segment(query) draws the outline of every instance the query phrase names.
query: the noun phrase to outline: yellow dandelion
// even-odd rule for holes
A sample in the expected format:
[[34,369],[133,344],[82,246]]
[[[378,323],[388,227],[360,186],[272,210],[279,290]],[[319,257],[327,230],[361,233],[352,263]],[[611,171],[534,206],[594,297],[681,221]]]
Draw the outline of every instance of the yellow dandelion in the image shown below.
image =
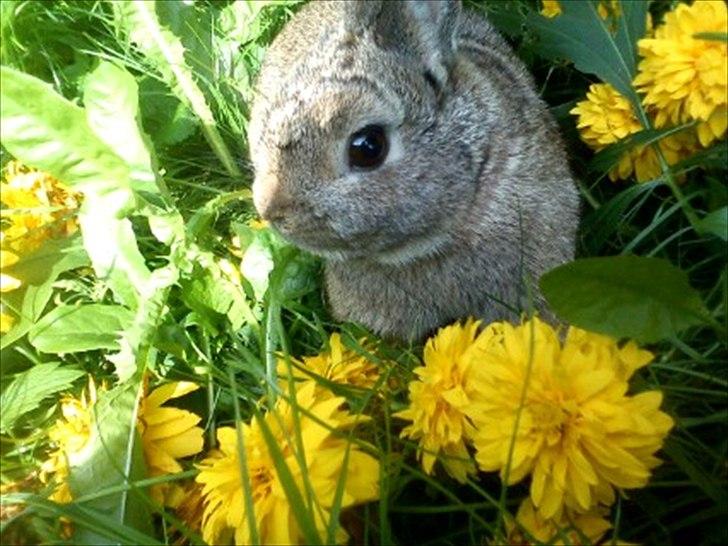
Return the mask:
[[[599,15],[605,20],[611,13],[615,16],[618,16],[621,12],[618,0],[601,0],[597,8]],[[548,18],[554,18],[562,13],[562,8],[559,0],[542,0],[541,3],[542,7],[540,11],[540,14]]]
[[[372,360],[343,344],[339,333],[332,333],[329,340],[329,350],[312,357],[303,357],[302,361],[291,359],[291,370],[295,379],[302,380],[315,380],[316,376],[338,384],[365,389],[373,389],[379,377],[379,367]],[[288,365],[282,357],[278,362],[277,370],[279,377],[285,381],[288,376]],[[287,389],[286,385],[282,385],[282,389]]]
[[600,540],[612,526],[601,514],[602,510],[593,510],[585,514],[565,512],[559,520],[544,519],[535,508],[530,498],[526,498],[521,504],[514,520],[509,518],[506,523],[507,539],[506,544],[524,546],[532,544],[548,544],[556,546],[568,545],[573,546],[598,544]]
[[[504,479],[506,466],[510,468],[507,483],[511,485],[532,474],[530,497],[542,518],[559,520],[566,509],[584,513],[598,504],[609,505],[614,501],[614,488],[637,488],[646,485],[652,468],[660,463],[654,455],[674,423],[670,417],[659,410],[663,395],[657,391],[644,392],[633,396],[627,396],[628,380],[634,371],[649,360],[648,355],[631,344],[619,349],[616,342],[571,327],[562,347],[557,330],[536,318],[516,326],[506,323],[494,323],[486,328],[477,381],[482,399],[472,406],[472,417],[478,430],[473,440],[479,467],[486,471],[499,471]],[[522,408],[520,399],[528,375],[528,383]],[[513,452],[509,453],[514,435]],[[519,413],[518,429],[514,432]]]
[[64,397],[61,401],[61,416],[49,430],[48,435],[54,449],[50,453],[49,459],[45,461],[41,467],[40,478],[43,483],[54,483],[54,489],[49,499],[59,503],[68,503],[72,501],[72,495],[68,481],[70,466],[85,459],[85,449],[90,446],[93,433],[93,408],[97,400],[97,390],[93,380],[90,376],[87,389],[82,393],[80,399],[69,396]]
[[18,255],[12,252],[4,250],[0,250],[0,292],[7,292],[15,290],[21,286],[22,282],[18,279],[2,271],[18,262]]
[[269,228],[269,224],[266,220],[255,218],[248,221],[247,225],[254,230],[261,230]]
[[[644,129],[635,114],[631,103],[608,84],[591,84],[584,101],[580,101],[570,112],[578,117],[577,126],[582,140],[594,150],[599,151],[610,145],[618,142]],[[662,172],[658,157],[652,146],[636,146],[624,153],[619,159],[618,163],[609,171],[609,176],[612,181],[628,179],[633,174],[639,182],[656,179]],[[668,165],[672,165],[689,156],[698,148],[695,138],[689,131],[683,131],[660,140],[658,144]]]
[[[177,459],[198,453],[202,450],[202,429],[195,426],[201,419],[193,413],[175,408],[161,407],[167,400],[181,396],[198,388],[196,384],[182,382],[163,385],[142,398],[138,413],[138,425],[149,476],[151,477],[183,471]],[[61,402],[62,417],[49,429],[49,438],[54,448],[41,468],[40,478],[43,483],[53,483],[56,487],[49,499],[63,503],[71,502],[72,496],[68,481],[70,468],[86,459],[86,448],[91,446],[90,441],[94,433],[94,407],[97,401],[97,389],[90,376],[87,391],[82,392],[80,399],[69,396],[63,398]],[[183,490],[175,484],[159,484],[151,488],[152,499],[169,506],[176,506],[183,498]]]
[[653,37],[643,39],[638,42],[639,52],[642,57],[634,83],[638,90],[645,94],[643,103],[655,112],[655,123],[658,128],[694,120],[698,120],[697,134],[701,144],[705,146],[725,135],[728,122],[728,48],[724,41],[702,39],[695,34],[710,32],[724,34],[728,32],[728,8],[723,0],[701,0],[689,5],[681,3],[672,11],[665,15],[664,23],[657,27]]
[[[195,533],[200,533],[202,526],[202,520],[204,509],[204,498],[202,494],[202,487],[198,482],[185,483],[183,486],[183,495],[181,501],[175,508],[175,513],[178,518],[185,523],[188,529]],[[184,534],[180,532],[175,532],[175,528],[170,529],[170,535],[177,538],[170,542],[179,545],[189,543]]]
[[225,279],[229,281],[238,287],[242,287],[242,278],[239,267],[235,266],[230,260],[224,258],[220,258],[215,260],[216,261]]
[[81,196],[48,174],[26,166],[16,161],[10,161],[6,167],[0,187],[0,201],[4,206],[1,212],[2,217],[7,225],[4,229],[5,240],[3,245],[21,254],[26,254],[36,249],[45,240],[51,237],[70,235],[78,229],[75,214],[80,204]]
[[478,396],[478,385],[473,381],[471,372],[474,365],[480,364],[473,358],[478,355],[477,346],[481,338],[477,333],[481,322],[470,319],[463,324],[456,324],[440,329],[436,336],[427,341],[423,354],[424,365],[413,370],[417,378],[409,384],[410,404],[408,408],[395,414],[395,416],[413,422],[402,430],[402,436],[419,441],[418,454],[425,473],[431,474],[435,460],[440,460],[447,473],[460,482],[464,482],[468,474],[475,474],[475,466],[466,447],[466,442],[473,434],[474,430],[468,415],[468,409]]
[[[199,385],[189,382],[171,382],[158,387],[141,399],[138,414],[138,429],[140,433],[149,477],[182,472],[183,468],[177,460],[199,453],[203,446],[203,429],[196,425],[202,420],[199,416],[189,411],[171,407],[162,407],[169,400],[183,396],[198,389]],[[162,505],[173,507],[178,506],[185,496],[183,486],[173,482],[151,486],[150,491],[151,498]]]
[[542,6],[540,13],[545,17],[550,18],[556,17],[562,13],[562,9],[559,0],[542,0],[541,4]]
[[[0,249],[0,293],[6,293],[18,289],[22,284],[20,280],[4,271],[18,262],[18,255],[12,252]],[[0,333],[5,333],[11,329],[15,322],[15,317],[5,312],[1,303],[0,305]]]
[[[296,425],[291,404],[284,398],[279,399],[275,407],[264,416],[264,421],[272,433],[297,486],[304,496],[304,478],[295,438],[299,435],[303,446],[307,479],[313,504],[311,512],[320,535],[324,537],[339,480],[345,472],[346,480],[341,504],[342,508],[378,499],[379,462],[337,433],[364,421],[364,417],[353,415],[342,409],[344,398],[336,397],[322,399],[317,395],[315,382],[306,381],[296,391],[299,430],[295,430]],[[250,544],[252,539],[244,500],[236,429],[224,426],[217,433],[220,451],[202,462],[196,481],[202,484],[205,501],[203,520],[203,539],[209,544],[221,544],[233,538],[236,544]],[[241,424],[258,535],[261,544],[302,544],[304,539],[276,470],[258,421],[254,420],[250,425]],[[336,533],[336,543],[347,542],[347,533],[339,527]],[[347,468],[343,468],[347,447],[349,451]]]

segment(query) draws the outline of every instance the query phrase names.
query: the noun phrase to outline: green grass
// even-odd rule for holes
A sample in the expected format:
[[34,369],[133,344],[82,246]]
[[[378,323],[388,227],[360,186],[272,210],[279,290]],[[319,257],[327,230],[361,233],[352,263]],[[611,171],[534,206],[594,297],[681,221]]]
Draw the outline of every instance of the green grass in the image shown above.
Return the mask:
[[[325,346],[330,332],[344,331],[349,344],[367,352],[356,340],[369,335],[356,325],[335,323],[328,314],[321,295],[321,262],[292,248],[270,233],[254,231],[245,223],[256,216],[248,190],[252,175],[247,155],[246,128],[253,82],[266,46],[299,5],[296,1],[277,3],[256,11],[245,3],[158,3],[157,18],[184,47],[185,74],[175,73],[153,45],[134,42],[125,28],[111,4],[100,2],[4,1],[2,8],[1,63],[47,82],[62,96],[81,105],[89,76],[105,59],[125,68],[138,85],[141,125],[151,140],[154,162],[164,172],[158,196],[129,215],[136,247],[123,254],[132,262],[138,255],[149,271],[168,267],[178,278],[160,287],[159,300],[141,308],[127,332],[134,352],[127,364],[130,390],[144,368],[163,378],[193,380],[204,387],[185,399],[188,409],[202,415],[210,448],[216,427],[256,418],[260,397],[290,396],[270,383],[278,352],[296,356],[316,354]],[[725,240],[695,228],[695,221],[728,204],[726,140],[665,172],[663,179],[640,185],[610,182],[605,175],[609,157],[597,158],[579,139],[569,111],[598,77],[576,69],[572,63],[547,57],[536,31],[525,23],[536,2],[472,0],[467,7],[487,12],[526,63],[561,129],[583,197],[583,211],[578,250],[580,257],[633,255],[662,258],[685,272],[710,315],[709,323],[694,324],[649,347],[659,356],[633,382],[636,391],[659,387],[665,395],[664,408],[677,422],[660,455],[663,461],[646,488],[625,492],[611,513],[620,540],[650,544],[722,544],[726,541],[728,421],[727,285]],[[79,477],[80,499],[67,506],[52,504],[36,474],[49,449],[46,432],[58,416],[58,395],[62,392],[80,393],[86,372],[111,384],[117,378],[107,350],[43,353],[24,335],[3,347],[0,383],[4,396],[20,375],[38,365],[56,362],[71,374],[67,385],[57,376],[58,388],[23,410],[0,435],[1,483],[23,483],[19,491],[2,494],[2,543],[64,542],[59,515],[75,520],[76,542],[171,543],[179,537],[179,521],[173,513],[149,519],[145,528],[115,511],[114,503],[128,494],[128,505],[149,511],[151,499],[141,490],[145,476],[101,483]],[[393,362],[381,384],[395,385],[383,400],[371,392],[347,392],[352,410],[375,416],[362,439],[350,438],[375,451],[381,462],[380,503],[354,508],[341,516],[352,538],[367,544],[479,544],[500,534],[504,514],[513,513],[528,490],[524,483],[505,489],[495,474],[482,474],[461,486],[440,472],[427,477],[414,459],[416,445],[399,438],[402,423],[391,416],[406,404],[406,385],[422,348],[380,342],[372,357]],[[116,305],[124,287],[75,267],[60,271],[44,313],[63,303]],[[231,242],[236,235],[250,254],[273,260],[270,278],[244,280],[242,297],[203,279],[220,271],[216,259],[239,261]],[[158,240],[148,224],[165,218],[180,222],[172,244]],[[297,514],[311,533],[310,490],[298,494]],[[109,449],[121,449],[125,422],[109,426]],[[2,165],[14,157],[12,135],[3,134]],[[649,7],[656,20],[675,2],[656,1]],[[99,472],[111,470],[101,453],[96,462]],[[135,466],[139,457],[131,454],[124,461]],[[205,128],[201,122],[209,114],[214,122]],[[200,538],[183,530],[195,543]],[[685,178],[678,188],[671,181]]]

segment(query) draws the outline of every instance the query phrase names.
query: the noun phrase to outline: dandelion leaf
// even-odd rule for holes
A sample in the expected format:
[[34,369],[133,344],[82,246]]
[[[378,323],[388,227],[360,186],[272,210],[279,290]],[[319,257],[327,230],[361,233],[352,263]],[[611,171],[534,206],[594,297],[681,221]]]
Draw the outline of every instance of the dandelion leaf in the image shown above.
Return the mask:
[[555,18],[548,18],[534,12],[527,17],[527,24],[539,38],[538,52],[544,56],[564,59],[572,61],[578,70],[595,75],[602,80],[611,84],[616,90],[636,104],[638,99],[631,85],[637,66],[637,41],[645,34],[648,2],[619,2],[620,14],[612,13],[605,18],[598,13],[599,2],[595,0],[561,2],[562,13]]
[[117,305],[94,304],[79,305],[61,305],[55,308],[47,314],[30,329],[28,337],[29,341],[38,351],[58,354],[71,353],[99,349],[119,349],[118,337],[121,332],[130,325],[133,316],[131,312],[125,308]]
[[89,265],[89,259],[82,246],[78,237],[63,239],[52,239],[47,241],[36,251],[26,256],[19,262],[13,266],[13,274],[22,279],[23,285],[17,290],[2,294],[1,301],[18,319],[14,326],[0,338],[0,349],[3,349],[27,333],[31,326],[40,319],[53,293],[53,284],[63,272]]
[[0,431],[7,433],[13,428],[21,417],[27,413],[38,408],[43,400],[54,394],[71,387],[73,381],[84,375],[84,371],[68,366],[62,366],[60,362],[49,362],[35,365],[29,369],[17,374],[0,396],[0,406],[2,410],[0,414]]
[[66,184],[82,191],[105,197],[109,207],[105,212],[109,216],[121,217],[135,206],[130,184],[130,171],[125,162],[90,129],[83,109],[62,97],[48,84],[34,77],[7,67],[0,67],[0,130],[5,148],[15,157],[24,163],[49,173]]
[[[76,459],[71,461],[69,483],[77,505],[87,510],[93,523],[95,515],[102,521],[111,521],[121,528],[130,527],[152,536],[150,512],[141,491],[124,487],[146,476],[143,454],[136,427],[138,402],[141,390],[141,383],[137,375],[137,380],[128,382],[109,391],[100,393],[95,409],[91,439]],[[108,539],[95,528],[83,526],[74,532],[74,544],[108,544]],[[115,539],[114,543],[134,544],[133,540]],[[84,502],[83,497],[88,495],[92,498]]]

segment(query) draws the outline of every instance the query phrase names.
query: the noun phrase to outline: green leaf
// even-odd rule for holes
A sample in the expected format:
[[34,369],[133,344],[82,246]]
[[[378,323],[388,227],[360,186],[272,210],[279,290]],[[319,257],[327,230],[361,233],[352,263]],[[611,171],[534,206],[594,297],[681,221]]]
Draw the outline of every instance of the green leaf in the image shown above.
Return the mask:
[[[93,494],[94,498],[80,505],[101,515],[121,527],[132,527],[144,533],[153,535],[149,507],[140,490],[122,490],[100,497],[98,493],[142,479],[145,475],[144,459],[136,428],[138,403],[141,392],[141,382],[138,375],[137,380],[126,383],[106,392],[101,392],[97,403],[94,407],[93,432],[87,446],[69,460],[70,471],[69,482],[74,499]],[[74,543],[91,545],[105,543],[96,531],[86,528],[74,533]]]
[[165,315],[168,311],[166,305],[170,289],[177,281],[179,277],[179,271],[173,263],[165,267],[159,268],[152,272],[148,281],[139,288],[142,298],[139,306],[134,313],[132,319],[120,336],[120,352],[107,357],[115,366],[117,374],[121,382],[127,381],[138,371],[142,371],[147,364],[148,353],[153,343],[157,330],[162,323]]
[[483,8],[488,19],[496,29],[514,39],[523,36],[525,15],[523,12],[524,5],[517,2],[496,2],[483,5]]
[[599,253],[603,246],[625,221],[625,213],[630,206],[638,200],[645,201],[652,192],[659,184],[659,182],[646,182],[632,185],[616,194],[615,196],[585,217],[581,224],[581,236],[583,243],[587,249],[587,253],[591,255]]
[[199,125],[198,120],[187,106],[174,95],[165,84],[154,78],[146,76],[139,81],[140,95],[140,107],[145,131],[149,133],[157,147],[163,147],[178,144],[193,135],[197,130]]
[[725,206],[720,209],[714,211],[703,218],[698,224],[698,226],[702,233],[707,233],[715,235],[724,241],[728,241],[728,207]]
[[150,273],[138,248],[134,231],[130,220],[114,218],[106,214],[108,203],[107,198],[95,199],[90,195],[84,202],[79,219],[83,235],[85,248],[92,261],[97,277],[107,282],[119,302],[133,309],[137,308],[140,303],[139,287],[145,285],[150,277]]
[[656,143],[665,138],[681,132],[694,126],[696,122],[691,122],[679,126],[662,129],[649,129],[640,131],[631,135],[627,138],[621,141],[608,146],[596,154],[588,164],[588,169],[592,172],[601,174],[605,174],[609,171],[617,164],[624,153],[636,147],[645,147]]
[[87,304],[78,306],[64,305],[57,307],[47,314],[37,323],[31,329],[28,337],[31,344],[40,352],[63,354],[98,349],[119,349],[119,334],[130,325],[133,317],[132,312],[122,306],[98,304]]
[[83,98],[88,122],[93,131],[129,166],[132,188],[138,192],[159,193],[149,151],[141,134],[138,119],[139,114],[138,89],[135,78],[124,69],[110,62],[102,61],[95,70],[86,77]]
[[22,286],[17,290],[2,294],[1,301],[19,319],[12,329],[0,337],[0,349],[3,349],[24,335],[34,323],[38,321],[45,310],[53,292],[53,283],[62,272],[88,265],[90,260],[81,245],[78,237],[47,240],[37,251],[23,257],[23,259],[11,267],[8,272],[22,280]]
[[540,282],[542,292],[552,309],[559,318],[581,328],[605,334],[617,338],[632,338],[648,343],[673,337],[680,331],[694,325],[711,323],[710,317],[698,293],[689,284],[686,273],[662,259],[631,256],[617,256],[581,259],[558,267],[542,275]]
[[[305,538],[305,544],[322,544],[312,515],[308,509],[279,445],[260,411],[255,411],[254,416],[261,431],[270,455],[276,469],[276,473],[290,505],[294,516]],[[301,470],[306,473],[306,468]]]
[[717,503],[724,505],[728,499],[728,495],[725,489],[721,484],[716,482],[715,478],[706,470],[702,464],[694,462],[691,458],[692,454],[684,449],[682,445],[674,438],[668,438],[664,445],[663,450],[683,473],[690,478],[691,482],[702,490],[706,495]]
[[700,32],[693,34],[692,38],[709,41],[713,41],[728,42],[728,33],[724,32]]
[[319,263],[315,258],[293,247],[289,246],[277,251],[275,257],[275,267],[270,274],[270,287],[271,297],[281,303],[298,298],[316,289],[316,282]]
[[159,1],[155,3],[155,10],[160,24],[167,28],[180,39],[185,51],[185,60],[202,84],[214,84],[216,77],[216,68],[218,52],[212,45],[212,36],[213,18],[216,14],[216,10],[201,9],[191,3]]
[[67,366],[62,366],[60,362],[53,362],[35,365],[31,368],[16,375],[0,396],[0,406],[2,410],[0,414],[0,431],[7,432],[14,427],[18,419],[28,412],[37,409],[46,398],[60,391],[68,389],[76,379],[84,375],[83,371]]
[[84,111],[55,92],[51,86],[36,78],[7,67],[0,67],[0,130],[5,148],[20,161],[49,173],[63,182],[80,190],[108,198],[105,215],[119,217],[134,207],[134,199],[129,182],[130,172],[124,161],[96,136],[87,123]]
[[[12,505],[17,504],[26,505],[41,515],[57,518],[67,518],[72,521],[76,527],[73,544],[117,544],[133,546],[163,544],[153,537],[151,529],[148,533],[141,532],[131,525],[120,525],[117,520],[79,504],[58,504],[40,496],[26,493],[10,493],[0,498],[0,505]],[[95,543],[91,543],[83,539],[90,536],[94,537]]]
[[672,169],[674,173],[679,173],[696,167],[704,169],[724,169],[728,162],[728,141],[723,140],[716,143],[709,148],[697,151],[685,159],[673,165]]
[[257,301],[261,301],[268,288],[269,282],[269,276],[274,267],[272,254],[270,249],[266,244],[263,238],[255,236],[245,249],[241,263],[241,272],[245,279],[250,283]]
[[[196,251],[195,256],[195,263],[191,272],[187,273],[181,283],[185,303],[200,314],[211,326],[217,322],[220,317],[214,315],[226,315],[234,331],[238,329],[245,323],[258,324],[255,316],[243,293],[242,288],[230,280],[223,272],[218,262],[214,260],[211,253]],[[212,330],[216,329],[213,325]]]
[[238,178],[242,175],[217,128],[212,112],[185,59],[185,49],[179,37],[161,24],[155,12],[155,4],[148,2],[132,2],[127,0],[112,3],[117,27],[128,35],[130,41],[137,45],[148,61],[170,87],[180,100],[184,102],[199,118],[206,138],[211,147],[227,171],[229,175]]
[[561,2],[562,13],[555,18],[547,18],[537,13],[530,13],[527,18],[527,23],[539,38],[539,53],[549,58],[563,58],[572,61],[578,70],[595,75],[612,86],[635,104],[639,104],[639,99],[631,84],[636,73],[637,63],[637,42],[645,33],[648,2],[620,2],[621,15],[611,15],[604,20],[598,12],[599,1],[594,0]]

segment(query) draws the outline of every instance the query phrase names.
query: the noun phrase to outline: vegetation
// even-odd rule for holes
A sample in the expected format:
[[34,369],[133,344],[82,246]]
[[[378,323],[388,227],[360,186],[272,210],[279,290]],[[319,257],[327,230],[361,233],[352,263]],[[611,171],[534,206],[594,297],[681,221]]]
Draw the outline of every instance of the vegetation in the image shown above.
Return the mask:
[[[219,542],[277,542],[398,544],[569,543],[724,544],[727,538],[728,307],[728,173],[725,3],[700,1],[714,14],[683,15],[688,6],[676,0],[558,2],[466,0],[466,7],[486,13],[527,65],[562,131],[584,201],[577,260],[545,274],[539,285],[556,315],[574,327],[567,338],[524,313],[523,325],[495,325],[484,333],[525,340],[527,360],[518,360],[469,322],[441,331],[425,348],[378,339],[357,325],[333,322],[321,296],[321,261],[289,245],[257,219],[251,199],[245,130],[254,80],[266,47],[301,2],[127,2],[6,0],[0,2],[2,182],[0,428],[1,481],[0,528],[3,543],[153,544]],[[516,465],[517,433],[502,438],[506,459],[488,455],[493,438],[463,436],[459,451],[418,450],[429,430],[416,427],[417,392],[432,366],[484,369],[524,369],[524,379],[508,387],[523,394],[516,407],[471,417],[482,433],[501,421],[516,424],[542,372],[530,348],[537,330],[556,353],[572,347],[596,347],[616,389],[630,388],[603,404],[650,421],[609,438],[632,456],[621,479],[606,469],[597,480],[617,493],[610,503],[593,486],[587,514],[566,491],[563,508],[518,511],[538,473]],[[689,52],[703,56],[691,79],[662,69]],[[481,392],[502,393],[492,377],[478,377]],[[681,36],[670,34],[669,17],[686,17]],[[499,366],[485,361],[499,350]],[[640,39],[663,39],[671,48]],[[530,460],[546,457],[534,448]]]

